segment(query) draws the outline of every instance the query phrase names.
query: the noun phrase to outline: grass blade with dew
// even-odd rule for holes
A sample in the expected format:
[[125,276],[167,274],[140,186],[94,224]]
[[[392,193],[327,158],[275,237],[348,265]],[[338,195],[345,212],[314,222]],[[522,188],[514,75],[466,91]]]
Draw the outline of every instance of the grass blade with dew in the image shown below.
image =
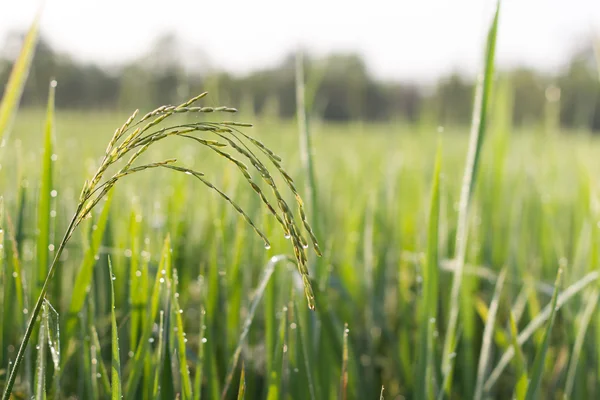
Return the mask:
[[302,51],[296,52],[296,113],[299,132],[300,144],[300,152],[304,171],[306,178],[306,192],[310,202],[310,208],[313,216],[312,220],[314,228],[318,230],[318,224],[316,224],[316,219],[318,214],[317,205],[317,200],[318,196],[317,192],[316,179],[314,170],[313,153],[308,117],[308,113],[305,95],[304,58]]
[[162,366],[164,365],[164,361],[166,348],[165,332],[164,315],[164,311],[160,309],[159,321],[158,340],[156,360],[156,366],[153,384],[152,394],[152,398],[157,399],[160,395],[160,379],[162,375]]
[[194,380],[194,400],[201,400],[202,384],[203,379],[204,359],[204,349],[206,341],[205,335],[206,329],[206,310],[201,306],[200,313],[200,325],[198,348],[198,356],[196,364],[196,370]]
[[41,8],[31,25],[25,38],[19,55],[13,66],[7,83],[5,89],[0,106],[0,154],[8,138],[13,121],[16,114],[30,69],[36,46],[38,39],[39,24],[41,16]]
[[181,381],[182,397],[183,400],[192,400],[192,386],[186,354],[186,341],[182,315],[183,311],[180,307],[178,298],[179,294],[177,291],[178,281],[177,270],[173,268],[173,274],[171,296],[171,304],[172,310],[175,316],[175,322],[176,332],[175,336],[177,353],[179,357],[179,365]]
[[[521,346],[547,321],[552,317],[556,307],[560,308],[576,295],[585,289],[589,285],[599,280],[600,276],[600,271],[594,271],[587,274],[579,280],[571,285],[557,296],[557,304],[554,308],[549,304],[522,330],[517,339],[518,346]],[[511,347],[503,354],[495,368],[491,372],[486,381],[484,387],[484,391],[490,391],[492,387],[496,384],[502,373],[515,355],[514,348]]]
[[558,295],[560,288],[562,269],[559,269],[555,283],[555,289],[550,304],[550,315],[548,324],[546,328],[541,346],[535,358],[525,399],[528,400],[533,400],[537,398],[537,393],[542,380],[542,376],[544,371],[545,361],[550,340],[550,336],[553,327],[557,309],[557,305]]
[[[55,247],[51,243],[52,234],[50,220],[51,204],[57,192],[53,188],[53,159],[54,147],[53,143],[54,139],[54,109],[56,81],[53,80],[50,84],[47,105],[45,126],[44,133],[41,178],[38,200],[37,215],[37,275],[33,284],[35,288],[32,295],[37,296],[40,289],[46,277],[48,269],[50,249],[49,246]],[[58,276],[56,281],[60,281],[60,276]]]
[[109,256],[108,260],[110,279],[111,301],[111,337],[112,341],[111,350],[112,359],[111,370],[111,400],[119,400],[123,399],[122,390],[121,369],[118,332],[118,328],[115,311],[115,304],[114,281],[116,277],[113,273],[112,264]]
[[42,319],[44,321],[47,339],[48,347],[53,365],[53,384],[51,389],[52,397],[56,398],[60,392],[60,386],[59,388],[61,374],[60,355],[60,333],[59,314],[49,301],[44,301]]
[[348,337],[349,331],[347,322],[344,324],[343,341],[343,350],[342,363],[340,383],[339,396],[339,400],[347,400],[348,372]]
[[157,319],[161,294],[165,283],[165,278],[171,274],[170,249],[171,249],[170,236],[167,235],[164,242],[159,265],[150,299],[149,306],[141,333],[141,337],[139,341],[133,358],[130,363],[131,365],[125,389],[125,399],[134,398],[141,375],[143,371],[144,363],[148,349],[148,342],[151,338],[154,321]]
[[515,386],[514,395],[516,400],[524,400],[526,393],[529,380],[527,370],[525,357],[518,342],[518,333],[517,326],[514,314],[512,310],[510,310],[509,319],[511,338],[511,344],[515,354],[515,368],[518,379]]
[[110,212],[112,200],[112,193],[108,193],[101,213],[95,224],[95,228],[92,232],[90,244],[84,255],[84,259],[77,273],[71,296],[71,301],[68,312],[66,328],[66,338],[67,342],[74,337],[78,315],[82,311],[88,291],[92,281],[93,271],[106,229]]
[[420,311],[419,334],[419,347],[416,376],[416,398],[423,399],[429,399],[433,398],[435,390],[433,386],[433,354],[434,350],[433,337],[437,315],[438,302],[439,260],[438,250],[439,230],[440,193],[441,145],[438,145],[431,193],[426,263],[423,274],[424,289],[422,295],[422,305]]
[[285,340],[288,334],[288,325],[291,312],[284,306],[282,310],[282,315],[279,322],[278,339],[277,344],[272,347],[275,348],[273,360],[269,373],[269,380],[266,398],[268,400],[276,400],[285,397],[283,393],[283,381],[285,377],[284,363],[288,354],[283,350],[288,348]]
[[485,377],[491,356],[492,337],[494,332],[494,328],[504,282],[507,273],[506,269],[503,269],[498,278],[492,300],[491,301],[484,329],[483,337],[480,354],[475,391],[474,400],[481,400],[483,397],[483,386]]
[[35,383],[35,400],[45,400],[46,396],[46,354],[45,350],[46,334],[46,321],[42,318],[39,329],[38,336],[38,343],[36,347],[37,351]]
[[[442,368],[444,375],[452,376],[454,358],[450,357],[455,347],[456,333],[459,313],[461,286],[467,247],[468,231],[468,218],[478,170],[481,151],[486,129],[488,103],[491,94],[494,71],[494,64],[497,32],[500,7],[500,1],[498,0],[494,16],[488,33],[485,60],[483,79],[479,79],[477,83],[469,144],[459,203],[458,226],[456,236],[456,248],[455,257],[456,267],[453,278],[450,299],[450,308],[442,359]],[[452,379],[448,379],[449,385],[446,389],[447,394],[451,393]]]
[[574,344],[571,358],[568,369],[564,394],[566,398],[570,398],[574,386],[578,364],[581,353],[584,343],[586,333],[592,317],[593,316],[600,298],[598,289],[594,289],[589,295],[586,306],[581,316],[581,318],[576,339]]
[[[103,391],[107,395],[111,393],[111,389],[110,382],[108,378],[109,374],[108,373],[105,365],[101,357],[98,356],[101,354],[101,346],[96,328],[96,327],[90,324],[90,332],[91,340],[92,344],[96,351],[96,354],[91,355],[97,359],[96,364],[98,368],[98,372]],[[98,378],[98,375],[95,376]]]
[[254,292],[247,316],[242,327],[242,331],[238,340],[238,344],[230,362],[224,388],[221,395],[221,399],[226,399],[228,390],[231,384],[240,355],[251,325],[254,319],[254,316],[259,303],[262,298],[268,283],[275,270],[277,264],[283,261],[291,261],[290,257],[286,255],[278,255],[272,257],[268,263],[264,271],[257,287]]
[[241,372],[239,386],[237,397],[237,400],[244,400],[245,396],[246,385],[245,374],[245,366],[243,362],[242,361],[242,365]]

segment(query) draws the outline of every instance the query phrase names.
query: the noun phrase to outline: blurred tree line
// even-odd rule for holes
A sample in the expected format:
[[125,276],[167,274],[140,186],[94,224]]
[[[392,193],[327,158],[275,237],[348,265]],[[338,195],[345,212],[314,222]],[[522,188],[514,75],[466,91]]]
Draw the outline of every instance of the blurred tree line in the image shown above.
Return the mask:
[[[292,53],[277,66],[256,71],[244,76],[238,76],[212,69],[205,55],[200,52],[184,48],[174,35],[165,35],[158,38],[147,54],[130,63],[108,67],[83,63],[52,48],[43,37],[38,41],[37,50],[22,101],[24,106],[43,106],[46,99],[48,82],[53,78],[60,82],[55,102],[58,108],[128,110],[135,108],[144,109],[167,103],[177,103],[192,94],[207,90],[221,103],[250,109],[256,114],[292,118],[295,114],[295,59]],[[473,81],[456,72],[439,79],[436,84],[427,87],[413,83],[378,80],[371,75],[363,59],[357,54],[339,52],[319,59],[304,57],[308,92],[313,113],[328,121],[383,121],[395,119],[414,122],[427,118],[434,118],[437,124],[470,123],[474,85]],[[600,76],[591,41],[575,51],[566,68],[554,75],[545,75],[529,68],[519,68],[501,72],[512,88],[513,105],[512,115],[515,125],[537,123],[547,118],[548,102],[556,103],[557,119],[563,127],[600,130]],[[14,49],[18,48],[22,35],[14,34],[9,36],[0,57],[0,81],[4,86],[14,58]]]

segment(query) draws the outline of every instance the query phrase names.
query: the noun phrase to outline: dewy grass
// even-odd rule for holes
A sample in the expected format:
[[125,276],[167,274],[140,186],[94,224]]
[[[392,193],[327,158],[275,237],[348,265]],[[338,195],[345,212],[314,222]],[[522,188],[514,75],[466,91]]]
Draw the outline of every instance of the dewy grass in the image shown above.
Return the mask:
[[[481,150],[486,129],[488,106],[492,88],[496,42],[500,4],[499,0],[488,34],[483,77],[477,84],[467,158],[460,195],[455,257],[456,267],[453,278],[450,300],[450,306],[447,329],[444,344],[442,367],[443,374],[451,377],[455,359],[451,356],[456,345],[456,335],[460,304],[461,287],[467,247],[468,233],[468,219],[481,156]],[[452,391],[449,387],[445,389],[448,394]],[[447,382],[451,383],[452,379]]]
[[[271,160],[282,174],[297,200],[304,228],[297,225],[293,215],[265,165],[260,162],[247,145],[236,133],[241,133],[235,126],[246,127],[250,125],[232,122],[201,122],[170,126],[159,129],[156,126],[175,115],[189,113],[212,113],[216,112],[233,113],[235,109],[227,107],[194,107],[194,103],[206,96],[205,92],[177,106],[161,106],[136,121],[137,111],[133,113],[121,127],[116,130],[110,141],[97,171],[83,186],[75,212],[58,247],[34,307],[4,392],[3,400],[8,400],[34,326],[50,284],[56,271],[60,257],[67,243],[80,223],[89,216],[94,208],[111,190],[120,179],[138,172],[156,168],[166,168],[195,177],[230,203],[236,210],[265,242],[265,248],[270,248],[269,241],[244,210],[227,195],[206,179],[203,172],[174,165],[176,159],[170,159],[138,165],[134,163],[151,146],[167,138],[176,136],[192,139],[194,143],[216,150],[229,146],[241,156],[247,158],[273,190],[276,197],[279,211],[275,210],[252,182],[249,174],[241,162],[219,150],[217,153],[240,168],[252,188],[256,191],[271,213],[275,215],[285,234],[291,236],[297,263],[303,281],[309,308],[314,309],[314,298],[308,275],[306,249],[308,245],[301,232],[305,230],[313,240],[315,249],[318,253],[318,246],[302,207],[302,202],[289,175],[283,169],[280,163],[281,159],[259,142],[244,134],[247,141],[269,156]],[[202,133],[213,134],[227,142],[223,143],[199,137]],[[109,176],[109,168],[121,166],[116,172]]]

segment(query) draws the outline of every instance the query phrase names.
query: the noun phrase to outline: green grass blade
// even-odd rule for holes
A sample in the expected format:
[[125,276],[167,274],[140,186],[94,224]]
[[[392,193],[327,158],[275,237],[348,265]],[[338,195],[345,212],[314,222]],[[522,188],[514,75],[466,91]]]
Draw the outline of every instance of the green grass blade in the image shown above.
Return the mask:
[[38,339],[38,343],[36,347],[37,353],[36,365],[35,388],[35,400],[44,400],[46,397],[46,379],[45,381],[46,369],[45,367],[46,363],[45,351],[46,331],[46,321],[42,318],[39,328]]
[[51,392],[54,394],[54,398],[58,397],[60,390],[59,384],[60,384],[61,369],[60,362],[60,326],[59,322],[60,320],[59,315],[55,308],[46,300],[44,303],[42,318],[45,323],[46,332],[48,347],[53,365],[53,384]]
[[112,357],[111,372],[111,396],[112,400],[121,400],[122,396],[121,371],[119,343],[118,332],[118,328],[116,320],[115,307],[114,280],[115,282],[117,276],[113,275],[112,264],[109,257],[108,261],[110,277],[111,301],[111,337],[112,341],[111,350]]
[[96,224],[96,229],[93,230],[90,246],[86,251],[82,264],[77,273],[71,296],[71,302],[69,308],[66,329],[66,338],[67,342],[74,337],[74,333],[77,326],[77,317],[83,308],[88,290],[91,284],[93,275],[93,270],[99,250],[103,240],[110,212],[112,196],[112,192],[110,192],[107,197],[100,215]]
[[242,327],[242,331],[238,340],[238,344],[233,355],[229,365],[228,372],[224,388],[221,395],[221,399],[225,399],[233,377],[241,352],[255,315],[258,306],[263,296],[268,283],[278,263],[284,261],[291,259],[285,255],[279,255],[277,256],[273,256],[267,265],[263,273],[258,286],[254,292],[247,316]]
[[171,273],[171,246],[170,237],[166,236],[161,255],[161,259],[156,276],[149,304],[149,312],[146,313],[146,319],[142,330],[142,334],[133,358],[130,362],[130,369],[126,385],[125,394],[125,399],[135,398],[138,384],[144,369],[144,364],[148,347],[148,342],[151,337],[153,324],[158,315],[161,293],[165,284],[165,280]]
[[416,376],[416,399],[432,399],[435,392],[433,370],[433,333],[437,316],[438,298],[438,282],[439,278],[438,255],[440,196],[439,183],[441,164],[441,147],[439,145],[435,163],[430,205],[426,266],[423,271],[423,282],[422,305],[419,326],[419,349]]
[[[4,201],[2,196],[0,196],[0,282],[2,285],[3,293],[6,294],[12,286],[10,281],[8,281],[7,264],[5,261],[4,240]],[[10,314],[8,307],[12,305],[10,301],[10,297],[5,297],[3,301],[4,312],[3,320],[0,326],[0,365],[3,365],[4,349],[5,349],[4,342],[4,326],[8,326],[7,316]]]
[[30,27],[25,39],[19,55],[12,69],[8,82],[7,82],[0,106],[0,148],[4,147],[4,144],[10,132],[11,126],[17,111],[23,90],[28,76],[36,45],[38,38],[39,23],[41,15],[41,11],[36,17]]
[[549,321],[544,334],[542,345],[538,352],[534,361],[532,373],[531,374],[527,392],[525,396],[526,400],[532,400],[537,398],[537,393],[542,380],[542,376],[544,371],[545,360],[550,340],[550,336],[554,323],[557,307],[558,294],[560,290],[561,277],[562,273],[562,269],[559,269],[556,280],[554,292],[550,304],[550,314]]
[[[557,307],[560,308],[571,299],[592,283],[598,281],[600,274],[597,270],[587,274],[582,278],[570,286],[558,295],[557,303]],[[553,314],[556,307],[551,307],[551,304],[548,304],[521,332],[518,337],[517,343],[521,346],[547,321],[548,321]],[[514,349],[511,347],[503,354],[498,363],[487,379],[483,389],[486,391],[490,391],[500,377],[506,367],[515,355]]]
[[97,362],[98,370],[97,374],[101,374],[95,378],[99,378],[103,389],[105,394],[107,395],[111,393],[111,389],[110,382],[108,377],[109,375],[105,365],[99,354],[101,351],[101,346],[96,328],[92,324],[90,327],[92,345],[95,347],[97,354],[93,354],[96,358]]
[[494,331],[496,316],[499,306],[503,286],[507,271],[503,269],[498,278],[492,300],[490,304],[489,310],[486,321],[484,331],[477,374],[477,378],[475,390],[475,400],[481,400],[483,397],[483,386],[485,377],[488,367],[491,354],[492,338]]
[[524,400],[526,393],[529,380],[527,372],[525,357],[518,342],[518,332],[515,317],[511,309],[509,316],[510,320],[511,344],[515,354],[515,368],[517,377],[517,382],[515,388],[515,396],[516,400]]
[[205,309],[201,306],[200,313],[200,326],[198,346],[198,356],[196,364],[196,370],[194,380],[194,400],[201,400],[202,384],[203,379],[204,359],[204,349],[206,341],[205,332],[206,334],[206,313]]
[[47,275],[51,240],[52,236],[50,222],[50,216],[52,199],[56,195],[53,189],[53,163],[52,158],[54,151],[53,145],[54,137],[54,112],[55,92],[56,82],[52,81],[49,88],[44,136],[44,149],[42,159],[42,164],[40,188],[38,200],[37,217],[37,257],[38,267],[37,280],[34,284],[36,288],[34,292],[34,300],[38,294],[38,290],[42,285]]
[[573,389],[575,381],[578,364],[582,349],[584,344],[585,336],[598,302],[600,299],[600,293],[598,289],[594,289],[589,295],[586,306],[581,316],[581,320],[578,327],[578,331],[573,348],[572,354],[567,373],[565,388],[565,398],[570,398]]
[[348,337],[349,331],[347,322],[344,324],[343,341],[343,351],[340,384],[339,397],[340,400],[347,400],[348,372]]
[[187,339],[185,337],[182,315],[183,311],[180,307],[178,298],[179,294],[177,291],[178,280],[177,275],[177,270],[173,268],[173,289],[171,295],[171,300],[172,310],[175,316],[175,325],[177,329],[175,335],[177,345],[176,347],[179,358],[179,363],[182,391],[182,400],[192,400],[192,384],[189,371],[186,354],[186,343]]
[[[459,313],[461,286],[467,247],[468,229],[468,219],[473,191],[476,181],[481,150],[486,129],[487,116],[489,99],[491,94],[494,71],[494,63],[499,14],[500,10],[500,1],[498,1],[494,17],[488,33],[483,80],[479,80],[476,90],[471,130],[467,158],[460,195],[455,257],[456,267],[453,278],[450,300],[450,307],[443,353],[442,368],[445,375],[451,376],[455,357],[451,357],[452,350],[455,346],[456,334]],[[449,385],[446,389],[447,393],[451,392],[452,379],[448,379]]]
[[237,396],[237,400],[244,400],[245,396],[246,385],[245,372],[245,367],[243,362],[242,366],[240,379],[238,392]]
[[159,331],[157,350],[156,362],[156,366],[153,385],[152,398],[157,399],[160,395],[160,380],[162,373],[162,367],[164,364],[165,353],[166,347],[166,341],[164,337],[165,328],[164,319],[164,311],[160,309],[159,322]]

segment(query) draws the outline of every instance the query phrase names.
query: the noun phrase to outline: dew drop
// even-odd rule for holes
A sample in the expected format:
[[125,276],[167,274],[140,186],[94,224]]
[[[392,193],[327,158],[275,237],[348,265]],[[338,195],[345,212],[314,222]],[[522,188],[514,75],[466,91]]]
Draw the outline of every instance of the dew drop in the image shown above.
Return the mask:
[[290,329],[294,330],[294,329],[298,328],[297,327],[296,323],[292,322],[290,325]]
[[180,309],[179,312],[181,315],[183,313],[183,309]]
[[166,270],[164,269],[160,271],[162,272],[161,273],[162,275],[166,275]]
[[97,373],[96,376],[97,378],[101,378],[102,375],[99,373]]
[[349,329],[347,327],[345,330],[345,333],[349,333]]
[[132,257],[132,250],[128,249],[127,249],[125,250],[124,251],[124,256],[128,258]]
[[191,171],[186,171],[185,174],[190,175],[192,175]]
[[52,252],[55,250],[55,246],[52,244],[51,243],[48,247],[49,251]]
[[134,356],[134,352],[133,351],[129,351],[128,353],[128,357],[131,358]]
[[18,277],[18,273],[17,272],[13,272],[12,274],[13,278],[17,278]]
[[175,297],[178,298],[179,298],[180,294],[179,296],[179,293],[175,293]]
[[301,246],[305,249],[306,249],[310,246],[308,244],[304,244]]
[[269,250],[271,248],[270,244],[266,243],[268,244],[264,244],[266,245],[264,246],[266,250]]
[[138,277],[141,277],[142,273],[140,270],[137,270],[135,274],[137,278]]
[[57,196],[57,192],[56,190],[52,190],[50,193],[51,197],[53,197],[53,198]]
[[57,210],[51,210],[50,212],[50,216],[51,218],[55,218],[57,214],[56,211]]
[[115,281],[116,280],[116,276],[114,275],[112,275],[112,280]]
[[96,260],[96,261],[100,259],[99,255],[97,255],[99,254],[95,255],[94,259]]
[[28,314],[28,309],[26,308],[24,309],[23,310],[23,314]]
[[149,340],[149,343],[153,343],[154,342],[154,338],[149,338],[148,342]]
[[285,239],[290,239],[291,237],[292,236],[288,233],[287,232],[284,236]]
[[188,341],[188,339],[186,338],[184,338],[184,343],[187,343]]
[[207,338],[205,337],[203,338],[202,339],[202,343],[206,343],[207,342]]
[[36,345],[36,349],[38,349],[39,351],[40,347],[39,345],[38,345]]
[[54,161],[56,161],[58,159],[58,155],[56,154],[52,154],[51,156],[51,160]]
[[56,80],[52,80],[50,83],[50,86],[54,88],[58,87],[57,86],[57,82]]
[[164,278],[160,278],[159,281],[160,283],[164,283]]

